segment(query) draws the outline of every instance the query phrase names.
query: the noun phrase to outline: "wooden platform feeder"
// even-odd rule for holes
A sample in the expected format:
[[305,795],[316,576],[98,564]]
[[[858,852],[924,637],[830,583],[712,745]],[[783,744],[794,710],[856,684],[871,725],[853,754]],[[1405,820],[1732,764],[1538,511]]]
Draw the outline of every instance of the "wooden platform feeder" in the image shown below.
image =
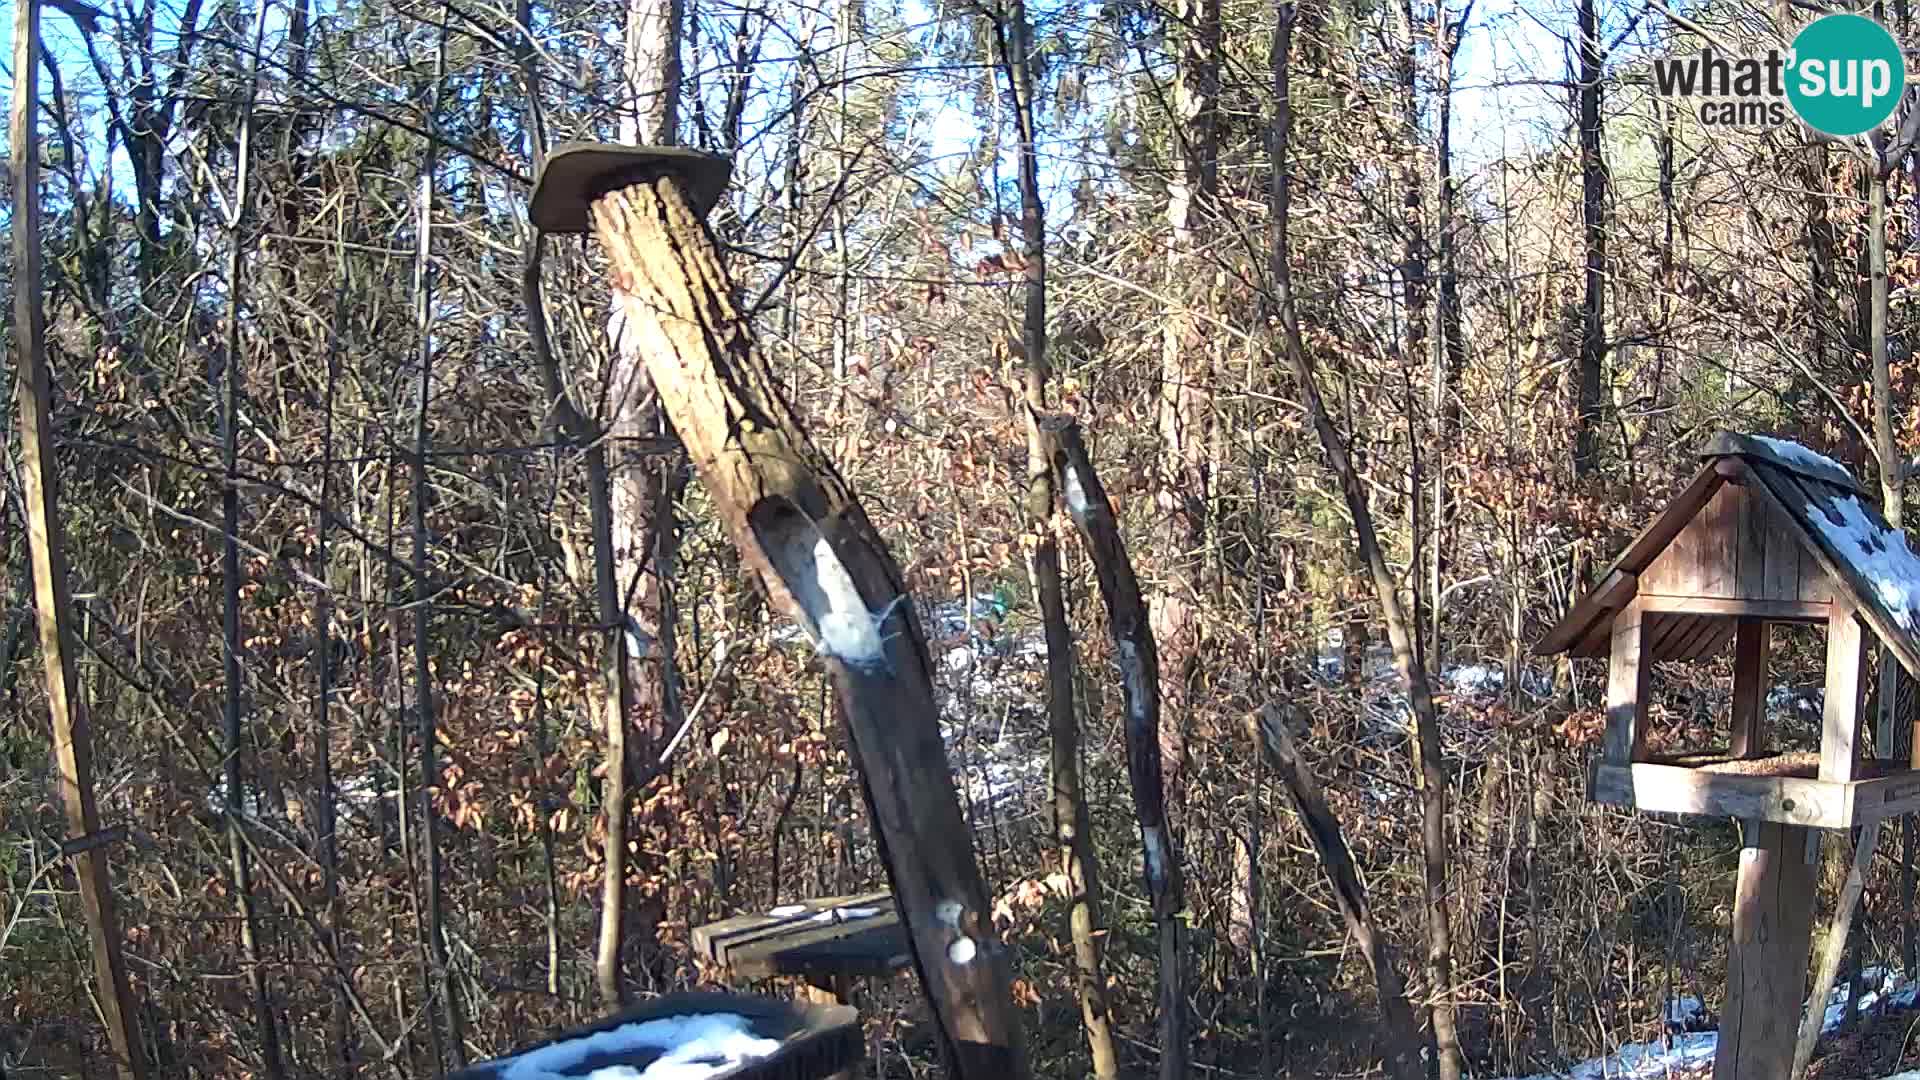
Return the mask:
[[735,917],[693,928],[691,935],[697,955],[735,979],[748,980],[790,977],[803,980],[812,1000],[848,1004],[852,978],[890,977],[912,966],[910,946],[891,892],[880,892],[809,900]]
[[[1869,850],[1882,820],[1920,809],[1920,781],[1905,733],[1893,730],[1894,708],[1884,708],[1872,758],[1863,749],[1861,716],[1869,637],[1877,640],[1909,678],[1920,671],[1920,561],[1843,467],[1794,443],[1722,432],[1704,447],[1700,471],[1536,647],[1536,653],[1608,658],[1606,725],[1601,753],[1588,777],[1591,800],[1645,811],[1732,817],[1744,828],[1727,999],[1714,1077],[1786,1077],[1807,974],[1818,832],[1866,827],[1860,844]],[[1656,757],[1646,747],[1649,676],[1654,661],[1700,661],[1716,656],[1731,644],[1736,662],[1727,745]],[[1827,645],[1823,714],[1818,751],[1788,752],[1772,746],[1767,721],[1769,627],[1782,623],[1824,627]],[[1890,668],[1881,681],[1885,695],[1906,679]],[[1840,934],[1851,909],[1843,894]]]

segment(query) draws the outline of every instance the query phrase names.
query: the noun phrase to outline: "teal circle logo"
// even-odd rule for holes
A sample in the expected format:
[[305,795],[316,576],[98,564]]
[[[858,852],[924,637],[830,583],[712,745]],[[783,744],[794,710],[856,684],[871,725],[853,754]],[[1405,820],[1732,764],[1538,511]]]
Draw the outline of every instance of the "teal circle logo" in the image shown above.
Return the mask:
[[1789,100],[1804,121],[1819,132],[1841,137],[1857,135],[1876,128],[1892,114],[1906,85],[1905,63],[1899,45],[1889,31],[1872,19],[1855,14],[1830,14],[1812,21],[1795,37],[1786,89]]

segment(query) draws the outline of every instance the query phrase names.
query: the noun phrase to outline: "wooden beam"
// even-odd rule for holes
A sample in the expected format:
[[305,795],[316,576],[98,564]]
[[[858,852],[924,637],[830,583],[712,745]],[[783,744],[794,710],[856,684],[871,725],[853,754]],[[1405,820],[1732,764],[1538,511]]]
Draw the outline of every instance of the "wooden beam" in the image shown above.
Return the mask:
[[1713,1075],[1715,1080],[1774,1080],[1786,1076],[1793,1060],[1795,1028],[1792,1018],[1799,1016],[1807,971],[1814,887],[1813,872],[1802,856],[1807,829],[1768,821],[1743,826],[1744,835],[1737,880],[1725,1007],[1722,1014]]
[[1595,589],[1591,596],[1593,604],[1601,608],[1611,610],[1619,609],[1632,600],[1638,590],[1638,575],[1621,570],[1615,570]]
[[[37,88],[40,38],[39,0],[17,0],[13,31],[13,93],[10,112],[11,161],[13,182],[12,224],[16,351],[16,395],[21,455],[21,480],[40,647],[61,797],[69,840],[82,841],[101,833],[92,773],[90,720],[78,679],[63,519],[58,508],[51,413],[52,381],[45,354]],[[125,1080],[142,1080],[147,1074],[145,1051],[139,1038],[108,867],[108,849],[95,845],[72,857],[97,985],[93,988],[112,1050],[114,1070]]]
[[1637,760],[1644,747],[1643,723],[1648,696],[1651,659],[1645,647],[1648,623],[1637,601],[1615,615],[1608,677],[1607,718],[1603,757],[1608,764],[1625,765]]
[[1767,691],[1767,666],[1770,650],[1769,623],[1757,618],[1743,617],[1737,620],[1730,748],[1733,757],[1756,757],[1764,751],[1767,741],[1765,702]]
[[1880,822],[1873,819],[1864,825],[1828,927],[1828,932],[1821,943],[1810,995],[1801,1018],[1789,1080],[1799,1080],[1804,1077],[1823,1026],[1827,1003],[1845,951],[1847,936],[1863,890],[1864,880],[1877,845]]
[[1845,828],[1854,823],[1857,789],[1864,786],[1801,778],[1756,776],[1706,772],[1690,767],[1644,762],[1623,766],[1602,761],[1595,767],[1588,796],[1593,801],[1646,811],[1769,821],[1825,829]]
[[1635,598],[1635,606],[1647,612],[1758,618],[1773,621],[1823,622],[1829,620],[1833,605],[1823,601],[1780,600],[1668,595],[1641,592]]
[[1823,780],[1849,781],[1855,778],[1860,744],[1860,722],[1865,654],[1864,627],[1845,605],[1835,605],[1828,623],[1828,639],[1819,778]]

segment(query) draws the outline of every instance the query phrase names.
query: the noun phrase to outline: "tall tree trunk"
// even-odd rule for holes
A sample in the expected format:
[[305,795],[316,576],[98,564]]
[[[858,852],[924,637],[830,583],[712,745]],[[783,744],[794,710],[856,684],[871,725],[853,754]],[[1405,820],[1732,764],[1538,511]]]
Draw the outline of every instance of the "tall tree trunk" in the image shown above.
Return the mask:
[[1606,167],[1602,154],[1601,85],[1602,69],[1597,0],[1578,0],[1578,116],[1582,190],[1581,214],[1584,238],[1584,292],[1579,359],[1574,467],[1576,477],[1590,477],[1597,469],[1601,436],[1605,342],[1605,296],[1607,265],[1605,222]]
[[1446,905],[1448,858],[1446,831],[1447,779],[1441,755],[1437,710],[1425,666],[1415,647],[1414,630],[1401,605],[1395,577],[1386,563],[1362,482],[1323,400],[1301,336],[1289,267],[1291,178],[1289,159],[1291,135],[1290,48],[1295,8],[1293,0],[1278,0],[1272,62],[1276,108],[1270,137],[1272,246],[1269,269],[1282,337],[1281,351],[1299,386],[1311,421],[1352,519],[1359,555],[1368,572],[1385,620],[1397,670],[1413,708],[1417,765],[1422,807],[1423,903],[1427,937],[1426,968],[1432,1025],[1440,1080],[1460,1080],[1463,1070],[1454,1005],[1451,936]]
[[1054,825],[1061,870],[1068,887],[1068,929],[1074,952],[1076,983],[1094,1076],[1107,1080],[1119,1075],[1102,957],[1101,894],[1097,859],[1080,774],[1080,737],[1073,693],[1073,646],[1064,597],[1058,541],[1051,524],[1056,500],[1051,454],[1040,427],[1050,372],[1046,319],[1047,304],[1045,210],[1040,194],[1033,99],[1031,30],[1024,0],[1011,0],[1003,24],[996,18],[994,27],[1018,130],[1019,179],[1025,281],[1022,332],[1026,364],[1028,467],[1024,502],[1032,578],[1042,616],[1047,652],[1047,699],[1054,801]]
[[[10,115],[12,274],[16,342],[16,403],[21,445],[21,477],[35,608],[61,798],[69,839],[88,837],[100,832],[92,772],[90,722],[80,694],[72,619],[73,603],[67,575],[64,522],[59,513],[51,425],[52,381],[46,358],[37,85],[41,42],[39,0],[18,0],[13,25],[13,82]],[[87,925],[97,998],[120,1080],[144,1080],[148,1073],[146,1056],[138,1035],[108,865],[108,845],[96,844],[73,856],[73,866]]]
[[1156,544],[1167,560],[1167,580],[1152,604],[1153,631],[1158,645],[1162,694],[1161,763],[1167,799],[1178,820],[1193,712],[1189,692],[1200,650],[1197,604],[1202,585],[1209,495],[1209,426],[1212,422],[1212,351],[1191,308],[1204,302],[1205,285],[1214,276],[1200,253],[1217,213],[1219,104],[1221,57],[1220,0],[1177,0],[1173,8],[1181,49],[1174,92],[1175,136],[1181,147],[1180,176],[1170,185],[1167,214],[1171,234],[1168,269],[1171,292],[1181,303],[1163,316],[1161,388],[1157,409],[1164,472],[1157,498],[1161,517]]
[[[595,524],[597,546],[604,526],[611,544],[611,566],[596,557],[596,593],[614,600],[607,634],[609,707],[603,805],[606,816],[602,918],[595,976],[602,999],[610,1006],[625,1000],[620,960],[627,940],[628,814],[629,780],[651,765],[677,726],[678,696],[674,678],[672,620],[667,581],[674,547],[671,507],[684,483],[684,465],[640,451],[663,433],[663,422],[637,339],[628,327],[618,284],[608,329],[613,348],[604,443],[615,448],[611,461],[598,445],[588,456],[589,485],[610,485],[610,521]],[[628,96],[620,109],[620,137],[629,144],[675,145],[678,141],[682,0],[628,0],[623,75]],[[661,911],[651,899],[639,930],[644,943],[650,943]],[[629,748],[626,736],[637,729],[641,745]],[[612,580],[601,581],[603,568]]]
[[1442,0],[1435,12],[1434,161],[1434,232],[1439,278],[1431,325],[1432,414],[1434,437],[1427,460],[1431,476],[1429,615],[1427,659],[1435,665],[1443,664],[1442,635],[1448,554],[1447,453],[1457,446],[1460,415],[1459,399],[1454,390],[1466,363],[1456,268],[1455,193],[1451,172],[1451,109],[1455,59],[1472,7],[1470,0],[1456,22],[1451,17],[1448,3]]
[[[316,589],[311,663],[316,673],[314,755],[314,797],[317,803],[316,848],[322,874],[322,906],[320,917],[323,947],[338,966],[342,957],[339,927],[340,882],[337,834],[337,804],[332,755],[333,637],[331,631],[334,598],[329,588]],[[315,565],[321,581],[330,583],[330,535],[333,522],[334,472],[334,416],[342,343],[346,330],[350,291],[345,245],[345,212],[336,225],[335,271],[338,284],[333,320],[326,347],[326,369],[322,408],[320,504],[315,515]],[[351,1060],[348,988],[343,973],[337,977],[329,1021],[332,1072],[345,1077],[351,1073]]]
[[249,851],[242,833],[247,812],[245,794],[243,703],[246,694],[241,663],[240,599],[242,574],[239,556],[238,413],[243,365],[241,327],[251,201],[251,147],[253,119],[268,5],[261,4],[256,13],[253,48],[235,146],[236,176],[230,224],[232,234],[227,285],[226,332],[220,415],[224,483],[222,492],[223,660],[225,683],[224,718],[224,781],[228,851],[240,915],[239,927],[263,1064],[269,1077],[284,1076],[277,1021],[268,997],[260,960]]
[[[433,794],[438,787],[436,698],[431,661],[433,612],[429,530],[427,525],[429,425],[434,350],[433,225],[437,163],[436,144],[428,140],[419,177],[414,292],[419,370],[413,432],[411,493],[413,646],[417,735],[421,774],[417,799],[425,887],[425,942],[432,973],[433,991],[445,1029],[447,1054],[454,1068],[465,1064],[464,1025],[458,994],[449,968],[444,909],[444,875]],[[427,119],[430,133],[435,127],[445,75],[446,39],[443,26],[435,67],[435,82]]]

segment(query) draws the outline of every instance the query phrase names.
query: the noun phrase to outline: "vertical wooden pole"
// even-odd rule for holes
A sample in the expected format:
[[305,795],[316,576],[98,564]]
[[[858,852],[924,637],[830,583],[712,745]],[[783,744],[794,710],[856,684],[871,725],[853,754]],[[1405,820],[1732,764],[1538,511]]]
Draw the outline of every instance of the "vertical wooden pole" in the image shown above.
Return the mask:
[[1646,652],[1650,622],[1646,614],[1635,601],[1618,611],[1613,623],[1608,677],[1606,730],[1603,746],[1603,758],[1608,764],[1626,765],[1639,758],[1644,746],[1643,719],[1645,715],[1652,658]]
[[1822,780],[1850,781],[1855,778],[1859,747],[1860,707],[1865,656],[1863,627],[1850,608],[1836,603],[1834,614],[1829,618],[1823,724],[1818,777]]
[[1713,1080],[1775,1080],[1786,1075],[1792,1062],[1796,1031],[1808,965],[1815,874],[1805,858],[1807,828],[1771,822],[1746,822],[1738,873],[1729,964],[1727,1001],[1721,1020]]
[[[45,356],[37,130],[37,85],[40,37],[38,0],[18,0],[13,29],[13,92],[10,127],[14,195],[12,216],[17,350],[16,400],[21,438],[22,475],[36,613],[63,807],[70,840],[100,831],[93,784],[88,716],[79,695],[70,616],[72,605],[64,552],[64,527],[58,513],[50,417],[51,379]],[[107,845],[97,845],[73,856],[79,895],[86,915],[100,1007],[114,1054],[116,1073],[125,1080],[145,1080],[146,1062],[135,1035],[134,1012],[108,870]]]
[[1730,745],[1730,755],[1735,758],[1756,757],[1763,753],[1767,742],[1765,699],[1767,691],[1767,667],[1770,650],[1769,625],[1761,619],[1742,617],[1737,624]]

